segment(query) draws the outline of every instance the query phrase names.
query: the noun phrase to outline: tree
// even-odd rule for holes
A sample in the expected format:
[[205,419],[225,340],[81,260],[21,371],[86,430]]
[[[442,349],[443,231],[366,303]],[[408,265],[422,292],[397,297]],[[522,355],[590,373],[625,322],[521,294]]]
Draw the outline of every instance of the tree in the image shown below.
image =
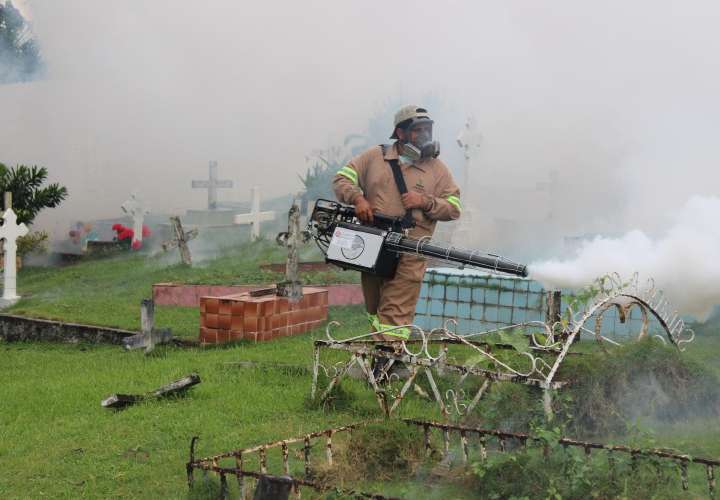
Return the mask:
[[7,83],[12,83],[31,80],[39,75],[42,69],[42,62],[38,46],[27,23],[18,9],[14,6],[10,0],[6,0],[4,5],[0,3],[0,84]]
[[54,183],[43,188],[41,187],[47,177],[47,169],[43,167],[19,165],[10,169],[0,162],[0,192],[11,192],[13,208],[17,216],[18,223],[31,224],[39,212],[46,208],[53,208],[59,205],[68,195],[66,187]]

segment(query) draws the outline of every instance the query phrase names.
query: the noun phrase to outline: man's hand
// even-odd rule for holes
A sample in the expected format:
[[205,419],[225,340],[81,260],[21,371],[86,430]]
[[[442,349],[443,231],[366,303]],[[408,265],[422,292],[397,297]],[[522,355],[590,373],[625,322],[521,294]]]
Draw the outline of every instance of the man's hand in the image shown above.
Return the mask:
[[423,209],[427,206],[428,202],[426,197],[420,193],[413,191],[406,193],[402,195],[402,201],[404,208],[408,209],[419,208]]
[[367,200],[363,195],[358,195],[354,201],[355,211],[356,216],[363,222],[368,223],[373,223],[373,212],[370,204]]

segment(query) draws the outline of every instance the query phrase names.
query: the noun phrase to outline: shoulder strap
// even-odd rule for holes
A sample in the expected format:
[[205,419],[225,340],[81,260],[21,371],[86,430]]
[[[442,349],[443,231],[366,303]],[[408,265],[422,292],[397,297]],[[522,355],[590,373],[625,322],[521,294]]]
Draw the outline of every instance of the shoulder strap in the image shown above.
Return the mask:
[[[390,165],[397,188],[401,195],[402,195],[408,192],[406,184],[399,163],[398,159],[390,159],[386,162]],[[411,212],[406,210],[403,220],[403,226],[407,228],[414,226],[414,221]],[[386,151],[387,145],[381,145],[383,157]]]

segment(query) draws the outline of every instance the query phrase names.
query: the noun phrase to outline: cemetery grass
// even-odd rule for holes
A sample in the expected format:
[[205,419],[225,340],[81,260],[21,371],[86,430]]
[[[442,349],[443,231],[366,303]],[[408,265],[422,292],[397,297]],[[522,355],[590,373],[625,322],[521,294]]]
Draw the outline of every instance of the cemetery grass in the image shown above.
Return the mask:
[[[261,264],[284,262],[286,251],[272,242],[261,240],[223,249],[213,258],[199,262],[190,267],[180,264],[176,251],[152,256],[145,254],[123,254],[109,258],[91,260],[64,267],[25,267],[18,272],[18,289],[22,300],[4,312],[33,317],[112,327],[137,331],[140,327],[139,305],[142,299],[152,297],[152,284],[168,282],[202,284],[243,285],[249,284],[268,285],[282,280],[284,275],[259,269]],[[156,310],[156,326],[171,328],[174,336],[197,338],[199,329],[199,312],[197,308],[158,306]],[[336,270],[328,271],[301,273],[301,279],[308,284],[326,284],[358,281],[358,273]],[[318,250],[306,245],[300,260],[320,260]]]
[[[200,436],[196,456],[201,457],[350,423],[380,417],[374,396],[361,382],[346,379],[335,399],[323,409],[308,403],[312,341],[323,336],[322,328],[307,334],[266,343],[185,349],[163,346],[149,356],[137,351],[127,353],[117,346],[82,344],[18,343],[1,344],[0,385],[0,498],[188,498],[185,470],[191,436]],[[627,422],[638,430],[606,441],[647,447],[668,446],[697,456],[720,457],[720,442],[715,418],[653,427],[644,422]],[[182,397],[144,402],[119,412],[100,408],[100,400],[114,393],[144,393],[192,372],[199,372],[202,382]],[[421,476],[402,481],[382,483],[370,478],[360,486],[365,490],[416,498],[428,478]],[[340,321],[339,338],[366,328],[361,306],[331,307],[329,319]],[[411,395],[401,407],[399,416],[432,420],[441,419],[435,405]],[[479,489],[462,490],[461,484],[470,480],[467,471],[450,471],[447,478],[456,480],[456,485],[432,485],[434,494],[449,488],[450,498],[473,498]],[[690,346],[686,355],[695,360],[710,361],[706,353],[720,350],[718,337],[702,336],[694,349]],[[692,473],[691,482],[692,493],[684,498],[702,498],[705,484],[701,474]],[[190,498],[216,498],[202,493],[202,473],[195,472],[199,487]],[[521,401],[513,401],[515,412],[532,411]],[[318,458],[324,454],[322,442],[315,449]],[[513,480],[522,481],[525,473],[519,473]],[[710,369],[720,372],[717,362]],[[312,499],[309,490],[302,496]],[[416,433],[421,444],[422,431]]]
[[[189,349],[161,347],[149,357],[138,351],[125,352],[118,346],[14,343],[1,345],[2,353],[0,396],[0,498],[184,498],[187,494],[184,464],[188,458],[190,437],[200,436],[197,453],[202,456],[367,419],[378,417],[377,402],[356,380],[344,384],[344,401],[330,410],[309,406],[312,339],[324,333],[319,329],[309,334],[265,343]],[[144,402],[119,412],[102,408],[99,401],[114,393],[144,393],[195,371],[203,380],[183,397]],[[345,334],[365,324],[358,307],[333,308],[332,317],[346,323]],[[407,415],[422,416],[424,404],[408,405]],[[258,362],[256,366],[232,364],[242,360]]]
[[[324,335],[322,328],[307,334],[266,343],[185,349],[163,346],[150,356],[108,345],[27,343],[0,344],[0,483],[0,498],[187,498],[185,468],[191,436],[200,436],[196,456],[204,456],[353,422],[378,418],[377,401],[362,383],[349,379],[329,405],[320,409],[308,403],[312,341]],[[18,279],[23,300],[12,308],[12,313],[138,330],[140,300],[150,296],[152,283],[168,281],[201,282],[269,283],[278,276],[258,271],[259,262],[282,261],[284,251],[260,240],[190,269],[165,261],[166,257],[134,255],[87,262],[63,268],[24,268]],[[663,427],[642,422],[627,422],[639,430],[631,441],[638,446],[669,446],[699,456],[720,457],[720,440],[715,419],[697,420]],[[144,393],[192,372],[197,372],[203,381],[184,397],[145,402],[118,412],[100,408],[100,400],[114,393]],[[685,354],[719,375],[720,323],[707,324]],[[157,307],[156,325],[171,328],[176,335],[197,338],[199,314],[194,308]],[[330,319],[342,322],[337,337],[353,335],[366,329],[362,306],[330,307]],[[399,416],[440,420],[436,406],[411,395],[401,407]],[[414,495],[407,482],[384,484],[367,482],[363,490]],[[534,410],[528,405],[540,403],[535,397],[525,407],[523,401],[510,400],[515,413]],[[630,436],[620,436],[606,441],[626,444]],[[703,491],[702,478],[692,483],[695,492]],[[462,490],[449,496],[463,498]]]

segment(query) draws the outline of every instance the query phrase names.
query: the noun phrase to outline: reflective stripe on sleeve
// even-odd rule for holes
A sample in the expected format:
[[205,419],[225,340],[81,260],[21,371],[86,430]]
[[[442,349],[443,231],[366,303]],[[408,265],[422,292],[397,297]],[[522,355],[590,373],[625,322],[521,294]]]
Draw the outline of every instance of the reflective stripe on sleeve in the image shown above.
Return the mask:
[[337,171],[337,175],[341,175],[347,178],[355,184],[358,185],[358,179],[357,174],[353,168],[347,165]]
[[462,211],[462,204],[459,198],[460,197],[458,197],[454,195],[449,195],[446,199],[449,203],[456,207],[459,211]]

